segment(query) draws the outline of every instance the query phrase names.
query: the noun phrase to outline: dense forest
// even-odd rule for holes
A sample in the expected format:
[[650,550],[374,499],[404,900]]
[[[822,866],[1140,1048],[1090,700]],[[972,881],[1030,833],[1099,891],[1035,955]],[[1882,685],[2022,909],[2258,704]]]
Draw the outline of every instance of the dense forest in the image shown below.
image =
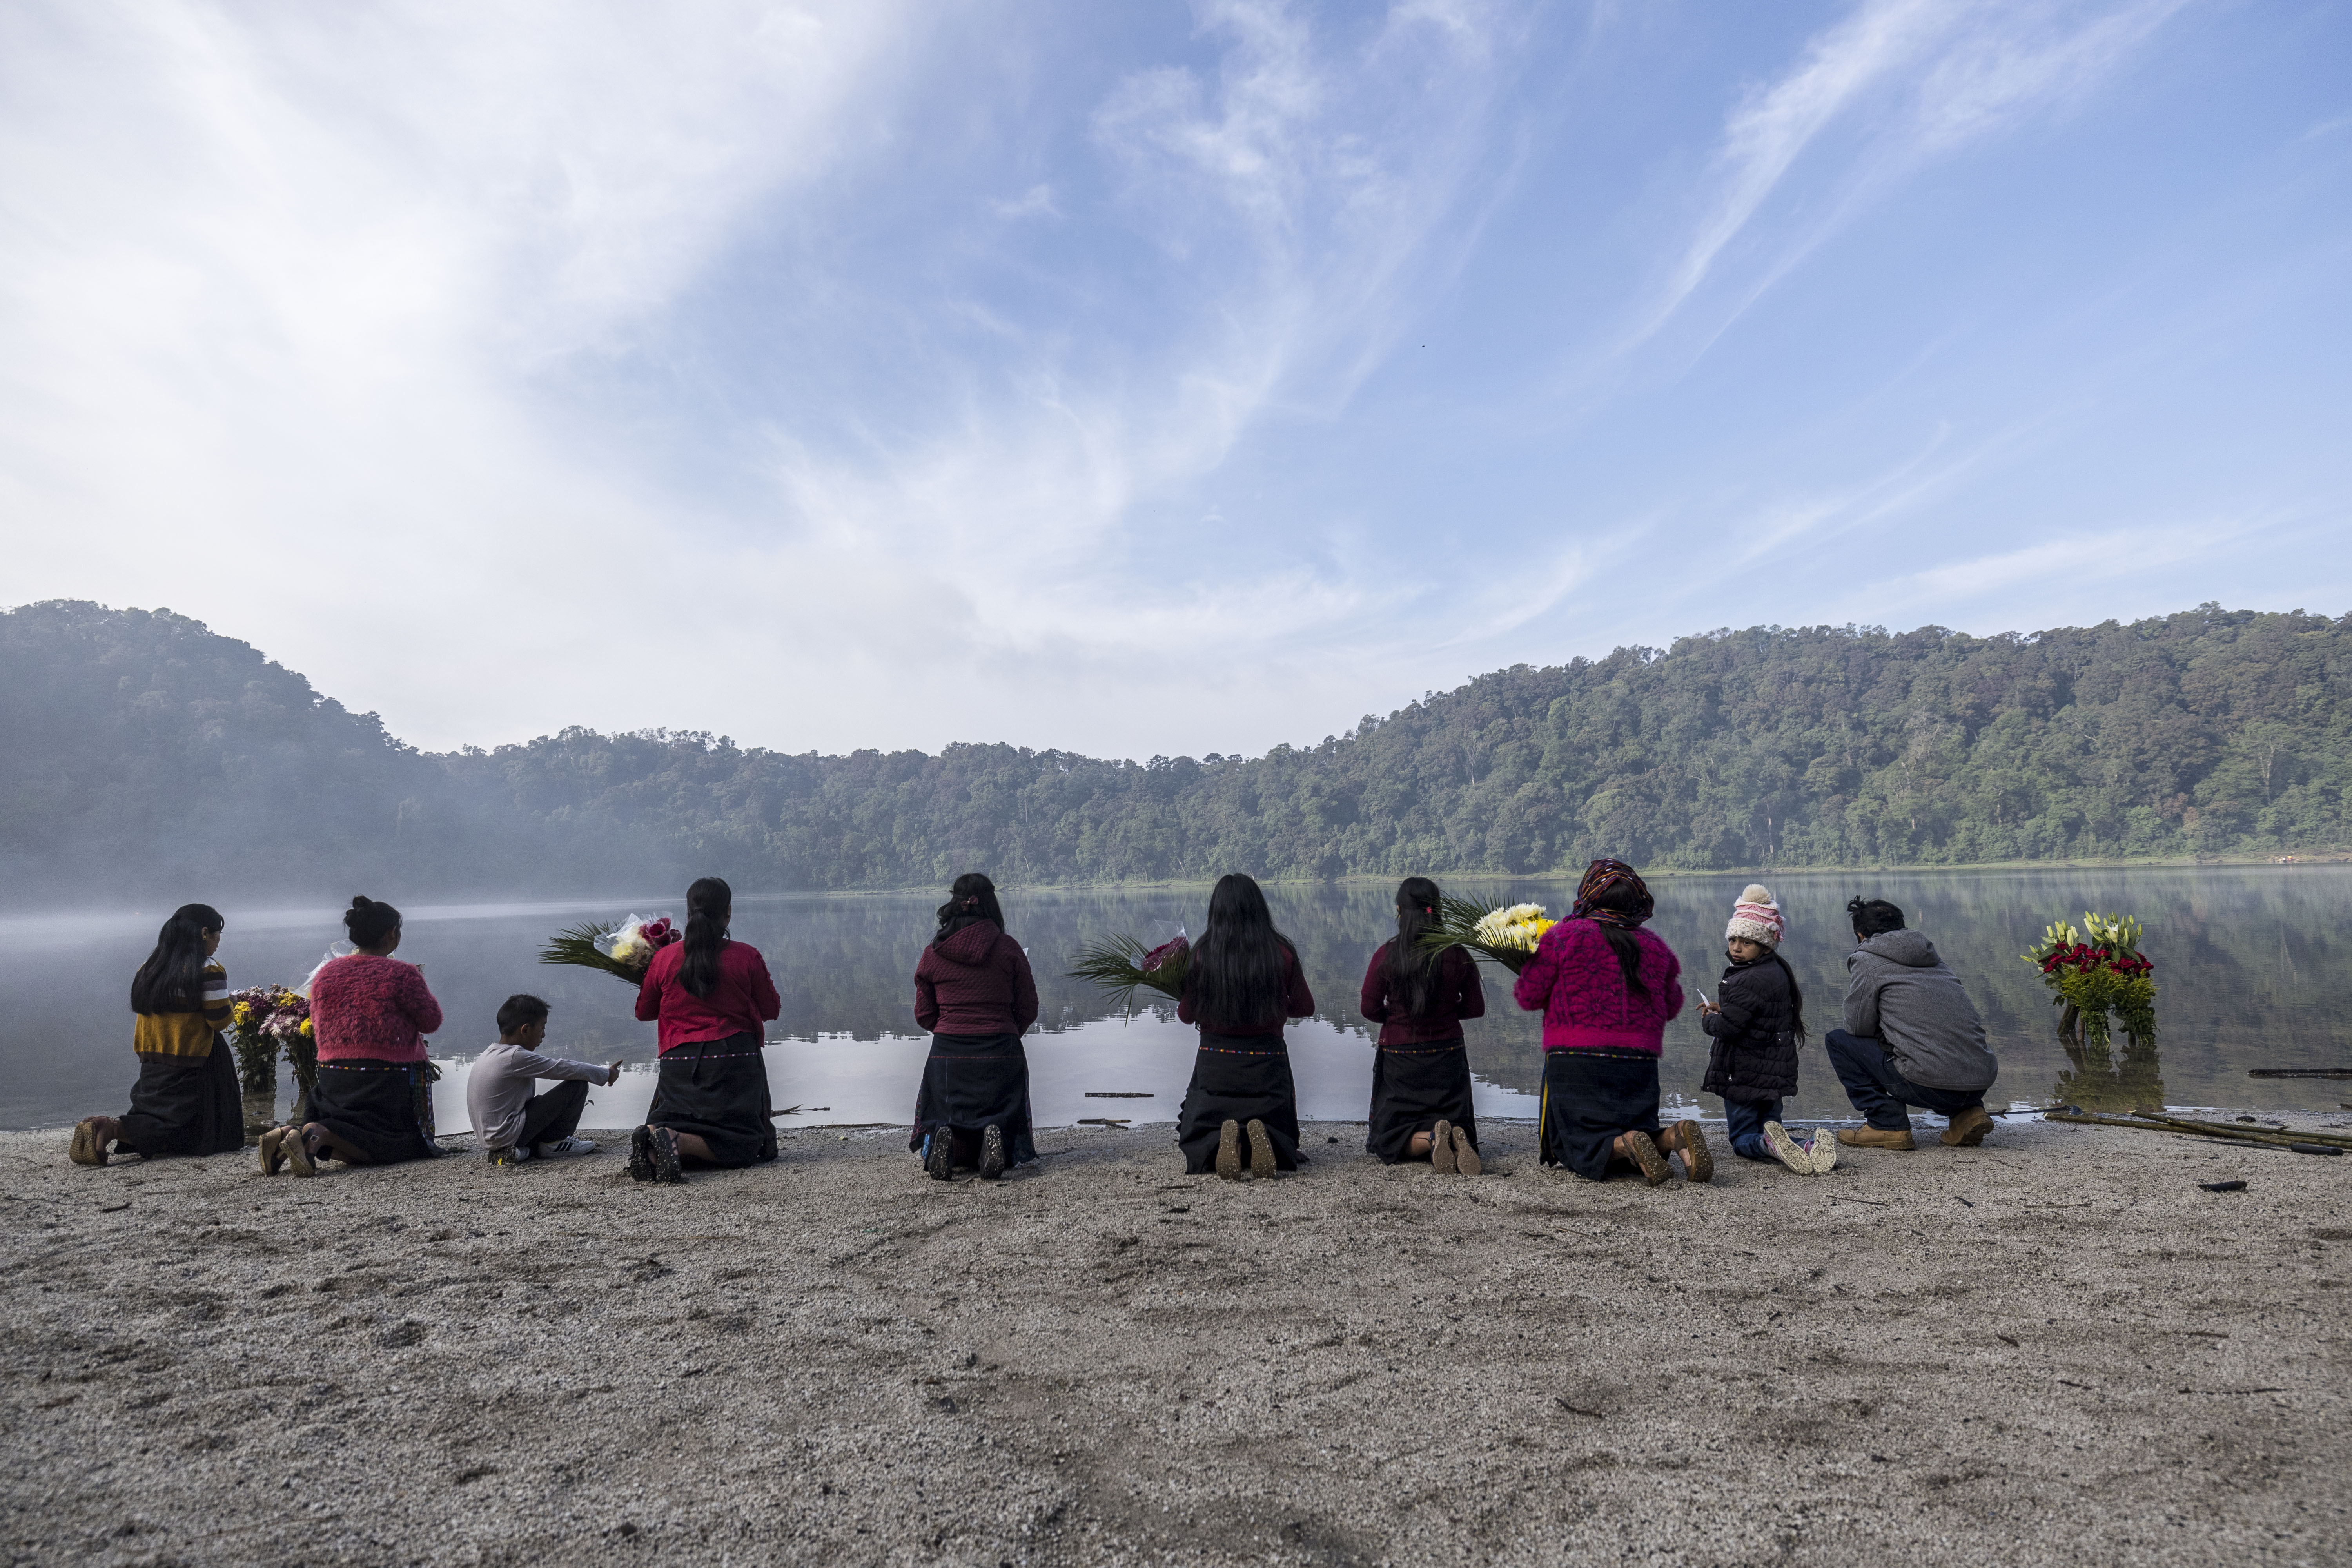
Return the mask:
[[976,866],[1012,884],[1205,878],[1234,868],[1287,879],[1409,872],[1538,874],[1612,853],[1650,867],[1715,868],[2240,854],[2326,848],[2352,842],[2352,619],[2200,608],[2134,623],[1996,636],[1847,627],[1726,629],[1562,666],[1502,669],[1306,747],[1278,746],[1264,756],[1109,760],[992,744],[832,756],[740,748],[702,733],[602,734],[581,729],[489,751],[421,753],[247,646],[174,614],[49,601],[0,615],[0,873],[13,891],[83,904],[183,888],[286,894],[606,891],[719,868],[746,889],[922,886]]

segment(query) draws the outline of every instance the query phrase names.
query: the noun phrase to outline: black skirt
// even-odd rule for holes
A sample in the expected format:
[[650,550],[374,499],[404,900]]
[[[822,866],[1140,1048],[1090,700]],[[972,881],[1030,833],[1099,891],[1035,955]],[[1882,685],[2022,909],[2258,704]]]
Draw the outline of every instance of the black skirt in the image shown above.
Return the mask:
[[1269,1134],[1279,1170],[1296,1170],[1299,1162],[1296,1092],[1283,1036],[1277,1033],[1256,1037],[1203,1036],[1188,1089],[1180,1110],[1178,1142],[1185,1156],[1187,1173],[1201,1174],[1213,1172],[1223,1121],[1263,1121]]
[[1432,1131],[1440,1119],[1464,1129],[1474,1148],[1478,1141],[1473,1101],[1473,1084],[1462,1036],[1376,1049],[1367,1150],[1389,1165],[1404,1162],[1413,1134]]
[[918,1095],[908,1148],[918,1152],[934,1131],[976,1133],[993,1124],[1003,1128],[1009,1159],[1013,1165],[1034,1161],[1027,1063],[1020,1035],[1009,1033],[991,1036],[934,1035]]
[[656,1087],[646,1123],[700,1137],[709,1148],[714,1164],[731,1169],[775,1160],[778,1151],[761,1033],[746,1031],[723,1040],[680,1043],[660,1057]]
[[319,1124],[365,1155],[369,1163],[386,1164],[437,1156],[431,1090],[434,1074],[427,1062],[403,1063],[349,1058],[318,1063],[315,1080],[308,1097],[307,1121]]
[[225,1037],[217,1037],[205,1058],[141,1054],[141,1072],[131,1095],[131,1108],[121,1119],[116,1151],[151,1157],[176,1155],[200,1156],[234,1152],[244,1146],[242,1106],[231,1048]]
[[1586,1179],[1605,1180],[1611,1163],[1612,1141],[1621,1133],[1635,1130],[1655,1137],[1660,1131],[1659,1058],[1641,1053],[1554,1050],[1546,1053],[1539,1124],[1539,1144],[1543,1164],[1565,1167]]

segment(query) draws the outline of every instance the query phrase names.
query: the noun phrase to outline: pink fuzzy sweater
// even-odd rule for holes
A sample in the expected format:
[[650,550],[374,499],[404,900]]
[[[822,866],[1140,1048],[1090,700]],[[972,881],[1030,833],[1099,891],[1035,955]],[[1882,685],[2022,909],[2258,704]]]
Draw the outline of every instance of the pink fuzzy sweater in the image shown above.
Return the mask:
[[311,1016],[318,1056],[322,1063],[351,1058],[414,1063],[426,1057],[425,1035],[441,1027],[442,1011],[415,966],[393,958],[357,953],[333,960],[319,971],[310,986]]
[[1665,943],[1645,929],[1633,932],[1643,955],[1637,971],[1649,994],[1646,997],[1629,993],[1617,958],[1596,923],[1586,919],[1559,922],[1543,935],[1535,956],[1517,977],[1514,995],[1520,1008],[1544,1012],[1542,1049],[1617,1051],[1660,1055],[1664,1025],[1681,1012],[1685,996],[1678,982],[1679,963]]

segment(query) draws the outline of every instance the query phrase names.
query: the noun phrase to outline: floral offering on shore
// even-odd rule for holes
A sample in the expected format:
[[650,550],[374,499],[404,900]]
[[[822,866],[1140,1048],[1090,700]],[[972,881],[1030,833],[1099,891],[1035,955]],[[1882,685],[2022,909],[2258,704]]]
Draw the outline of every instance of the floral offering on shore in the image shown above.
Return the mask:
[[315,1063],[315,1047],[308,998],[281,984],[246,988],[230,994],[232,1047],[236,1053],[242,1090],[257,1093],[275,1085],[275,1060],[282,1048],[299,1080],[308,1087]]
[[1189,938],[1181,933],[1148,951],[1139,940],[1124,934],[1080,947],[1068,977],[1094,982],[1108,991],[1125,1012],[1132,1012],[1136,990],[1146,987],[1173,999],[1180,999],[1190,962]]
[[538,954],[539,963],[595,968],[635,984],[641,984],[655,956],[663,948],[683,938],[667,916],[648,921],[633,913],[620,923],[585,922],[559,932]]
[[1547,918],[1544,906],[1529,903],[1503,906],[1449,896],[1441,899],[1436,922],[1422,938],[1422,946],[1438,950],[1457,945],[1517,973],[1532,960],[1543,934],[1559,922]]
[[2050,924],[2036,945],[2021,958],[2039,968],[2044,984],[2053,993],[2053,1005],[2063,1009],[2058,1027],[2062,1037],[2103,1050],[2108,1043],[2110,1012],[2131,1040],[2143,1045],[2152,1043],[2156,1036],[2154,964],[2137,950],[2144,932],[2139,921],[2129,917],[2085,912],[2081,929],[2063,921]]

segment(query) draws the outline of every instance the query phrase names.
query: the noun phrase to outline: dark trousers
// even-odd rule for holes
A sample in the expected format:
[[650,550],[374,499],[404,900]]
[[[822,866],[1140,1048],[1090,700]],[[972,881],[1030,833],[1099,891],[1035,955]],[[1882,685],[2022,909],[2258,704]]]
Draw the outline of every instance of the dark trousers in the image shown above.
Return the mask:
[[1741,1100],[1725,1098],[1728,1140],[1735,1153],[1750,1160],[1768,1161],[1773,1159],[1762,1135],[1763,1125],[1768,1121],[1780,1121],[1782,1117],[1782,1100]]
[[1874,1129],[1908,1131],[1910,1125],[1906,1107],[1919,1107],[1948,1117],[1982,1105],[1982,1091],[1946,1089],[1913,1084],[1900,1075],[1881,1042],[1833,1028],[1825,1033],[1824,1043],[1829,1058],[1852,1104]]
[[583,1079],[564,1080],[550,1092],[534,1094],[527,1105],[525,1120],[516,1140],[517,1147],[534,1148],[540,1143],[555,1142],[572,1135],[578,1126],[587,1100],[589,1084]]

